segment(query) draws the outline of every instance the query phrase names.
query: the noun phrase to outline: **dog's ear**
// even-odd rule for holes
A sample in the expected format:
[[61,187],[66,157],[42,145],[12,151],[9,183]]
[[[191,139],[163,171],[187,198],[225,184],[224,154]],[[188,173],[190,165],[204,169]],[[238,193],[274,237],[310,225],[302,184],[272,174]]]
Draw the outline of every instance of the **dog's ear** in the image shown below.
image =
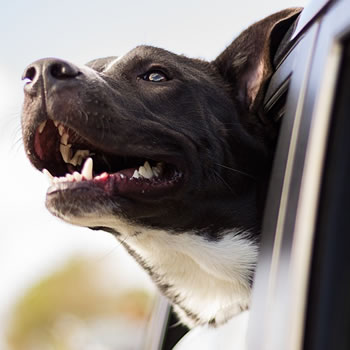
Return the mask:
[[235,98],[241,103],[243,108],[247,108],[250,112],[254,112],[262,102],[264,92],[267,82],[273,71],[272,59],[277,49],[279,44],[295,19],[296,16],[301,12],[302,8],[291,8],[274,14],[254,24],[239,35],[227,49],[220,54],[213,63],[218,69],[224,80],[230,84]]

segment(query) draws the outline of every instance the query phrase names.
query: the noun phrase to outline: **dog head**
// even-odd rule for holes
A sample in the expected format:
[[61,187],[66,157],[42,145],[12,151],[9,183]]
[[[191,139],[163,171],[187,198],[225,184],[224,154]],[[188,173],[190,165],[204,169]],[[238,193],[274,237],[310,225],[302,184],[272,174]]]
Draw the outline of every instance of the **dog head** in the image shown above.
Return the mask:
[[95,60],[81,67],[60,59],[42,59],[28,66],[24,74],[26,80],[22,124],[24,145],[29,158],[33,165],[40,170],[46,169],[55,177],[47,194],[46,205],[53,214],[71,223],[111,231],[119,231],[114,221],[118,220],[144,227],[158,228],[176,232],[187,231],[204,232],[213,237],[219,232],[236,227],[258,231],[262,214],[258,199],[269,172],[272,157],[275,126],[261,114],[261,103],[266,84],[272,72],[271,58],[276,29],[301,10],[293,9],[280,12],[252,26],[240,35],[216,60],[209,62],[177,55],[162,49],[148,46],[139,46],[120,58],[110,57]]

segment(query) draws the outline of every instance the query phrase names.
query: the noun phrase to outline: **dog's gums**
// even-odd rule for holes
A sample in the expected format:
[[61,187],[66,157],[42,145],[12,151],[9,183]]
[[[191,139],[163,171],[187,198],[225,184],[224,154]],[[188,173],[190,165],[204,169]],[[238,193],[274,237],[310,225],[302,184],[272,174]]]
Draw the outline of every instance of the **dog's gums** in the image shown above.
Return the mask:
[[41,163],[42,171],[47,177],[51,186],[47,195],[64,190],[72,190],[83,187],[87,189],[94,186],[111,195],[154,197],[162,195],[180,185],[183,179],[183,173],[174,166],[167,163],[148,160],[143,161],[139,158],[130,158],[102,152],[81,137],[71,129],[56,121],[46,120],[39,125],[36,131],[34,141],[34,153]]

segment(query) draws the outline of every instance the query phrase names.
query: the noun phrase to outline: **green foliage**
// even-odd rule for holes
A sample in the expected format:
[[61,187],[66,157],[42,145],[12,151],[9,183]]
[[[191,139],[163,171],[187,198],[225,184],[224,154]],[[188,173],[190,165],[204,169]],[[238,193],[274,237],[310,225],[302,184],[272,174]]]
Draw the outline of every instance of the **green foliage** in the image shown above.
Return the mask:
[[82,258],[75,258],[70,261],[61,269],[48,276],[32,287],[15,305],[7,334],[8,342],[12,350],[25,350],[38,349],[38,338],[42,344],[50,344],[55,347],[41,347],[44,349],[71,350],[60,337],[55,336],[54,329],[61,318],[69,315],[79,320],[106,319],[113,319],[113,317],[123,317],[136,320],[147,320],[150,311],[151,297],[147,291],[140,289],[126,290],[121,287],[110,289],[101,286],[101,274],[107,274],[99,265],[88,259]]

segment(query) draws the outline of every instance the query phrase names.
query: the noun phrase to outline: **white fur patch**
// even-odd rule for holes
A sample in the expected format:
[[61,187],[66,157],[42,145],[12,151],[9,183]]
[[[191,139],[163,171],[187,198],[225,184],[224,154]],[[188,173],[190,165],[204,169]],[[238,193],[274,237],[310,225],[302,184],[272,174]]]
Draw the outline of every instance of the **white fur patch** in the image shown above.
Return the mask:
[[[203,324],[215,321],[215,324],[222,324],[243,310],[248,308],[250,297],[250,283],[257,258],[258,249],[257,244],[249,237],[248,233],[237,230],[233,230],[222,233],[222,238],[217,241],[210,241],[203,237],[190,232],[184,233],[173,233],[162,230],[149,229],[132,225],[121,219],[109,215],[95,216],[91,214],[81,218],[73,217],[68,218],[58,214],[63,219],[73,224],[81,226],[104,226],[113,228],[121,234],[120,240],[122,240],[143,259],[146,265],[162,278],[160,282],[171,286],[168,294],[175,296],[180,300],[180,307],[175,307],[183,322],[191,327],[199,323]],[[197,316],[200,320],[195,320],[182,310],[184,309]]]

